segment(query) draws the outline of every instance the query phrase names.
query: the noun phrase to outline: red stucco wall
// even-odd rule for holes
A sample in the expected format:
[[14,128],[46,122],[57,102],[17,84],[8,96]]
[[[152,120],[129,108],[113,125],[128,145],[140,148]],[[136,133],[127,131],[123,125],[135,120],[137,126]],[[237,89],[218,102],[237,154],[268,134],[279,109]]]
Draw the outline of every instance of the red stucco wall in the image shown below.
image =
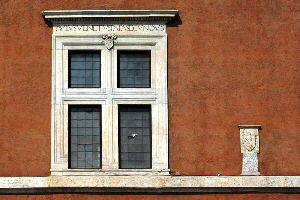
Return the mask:
[[[169,123],[170,146],[169,161],[171,169],[179,170],[182,175],[239,175],[241,171],[241,159],[238,124],[259,124],[263,126],[260,132],[260,143],[259,166],[262,175],[299,175],[300,131],[300,64],[299,60],[300,50],[300,2],[289,0],[284,1],[274,0],[229,0],[225,1],[205,0],[178,1],[174,0],[129,0],[104,0],[100,1],[90,0],[52,0],[24,0],[20,1],[0,0],[0,39],[1,43],[0,54],[0,149],[1,153],[0,166],[0,176],[46,176],[50,175],[51,74],[51,39],[52,29],[45,24],[41,14],[42,10],[72,10],[149,9],[179,9],[180,15],[179,25],[168,27],[168,45]],[[289,195],[283,196],[277,195],[278,199],[290,199]],[[83,196],[76,195],[69,198],[76,199]],[[188,199],[198,199],[192,194]],[[164,196],[166,200],[172,197]],[[209,195],[203,199],[213,197]]]
[[300,131],[300,121],[298,116],[300,112],[300,81],[299,77],[300,69],[299,60],[300,46],[300,14],[297,10],[300,5],[299,1],[259,1],[254,1],[196,1],[187,5],[178,4],[174,7],[179,9],[182,25],[168,29],[169,41],[169,84],[170,118],[170,166],[179,170],[183,174],[200,174],[215,175],[219,173],[226,175],[239,175],[241,168],[241,155],[239,145],[239,131],[236,125],[243,124],[261,124],[260,141],[259,167],[262,175],[299,175]]

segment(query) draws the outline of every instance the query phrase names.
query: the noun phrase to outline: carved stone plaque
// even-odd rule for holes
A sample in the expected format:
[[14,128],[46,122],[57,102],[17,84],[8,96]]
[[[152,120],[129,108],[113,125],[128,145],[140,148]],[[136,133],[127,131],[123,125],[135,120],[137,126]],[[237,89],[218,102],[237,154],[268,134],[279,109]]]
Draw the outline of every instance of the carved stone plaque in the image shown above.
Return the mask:
[[258,161],[259,145],[259,134],[258,130],[261,129],[261,125],[241,125],[240,127],[239,125],[240,132],[241,152],[243,154],[242,167],[242,174],[240,175],[260,175],[259,171],[258,170]]
[[241,153],[259,153],[259,144],[258,129],[241,129],[240,131],[241,149]]

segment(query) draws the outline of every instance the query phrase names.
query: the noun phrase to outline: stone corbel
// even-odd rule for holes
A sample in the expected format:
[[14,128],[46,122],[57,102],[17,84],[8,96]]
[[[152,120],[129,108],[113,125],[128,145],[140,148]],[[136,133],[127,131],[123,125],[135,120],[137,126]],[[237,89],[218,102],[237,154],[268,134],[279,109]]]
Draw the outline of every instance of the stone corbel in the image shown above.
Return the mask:
[[258,130],[262,129],[261,128],[261,125],[241,125],[239,126],[238,126],[240,130],[240,134],[241,152],[243,154],[242,169],[242,174],[240,175],[260,175],[260,173],[258,170],[258,162],[259,144],[259,134]]

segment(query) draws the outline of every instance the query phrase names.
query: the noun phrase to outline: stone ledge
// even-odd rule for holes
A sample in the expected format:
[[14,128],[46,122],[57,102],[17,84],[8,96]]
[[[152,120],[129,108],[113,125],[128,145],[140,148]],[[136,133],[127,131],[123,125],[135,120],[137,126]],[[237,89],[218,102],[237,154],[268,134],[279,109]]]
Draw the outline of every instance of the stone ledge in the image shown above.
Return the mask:
[[300,187],[300,176],[96,176],[50,176],[48,177],[0,177],[0,189],[19,189],[58,188],[104,188],[143,189],[151,189],[155,188],[166,189],[178,189],[180,188],[187,191],[192,188],[199,188],[197,189],[206,188],[295,188]]

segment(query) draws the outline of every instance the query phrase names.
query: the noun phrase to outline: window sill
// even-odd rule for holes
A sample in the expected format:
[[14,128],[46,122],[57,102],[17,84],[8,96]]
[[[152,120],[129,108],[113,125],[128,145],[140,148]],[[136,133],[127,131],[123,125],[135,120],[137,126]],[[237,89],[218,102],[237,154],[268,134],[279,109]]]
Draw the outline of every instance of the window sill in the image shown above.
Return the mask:
[[51,171],[51,175],[54,176],[168,176],[170,171],[169,169],[164,170],[146,169],[124,169],[110,170],[104,169],[106,170],[100,169],[67,169],[69,170],[59,171]]

